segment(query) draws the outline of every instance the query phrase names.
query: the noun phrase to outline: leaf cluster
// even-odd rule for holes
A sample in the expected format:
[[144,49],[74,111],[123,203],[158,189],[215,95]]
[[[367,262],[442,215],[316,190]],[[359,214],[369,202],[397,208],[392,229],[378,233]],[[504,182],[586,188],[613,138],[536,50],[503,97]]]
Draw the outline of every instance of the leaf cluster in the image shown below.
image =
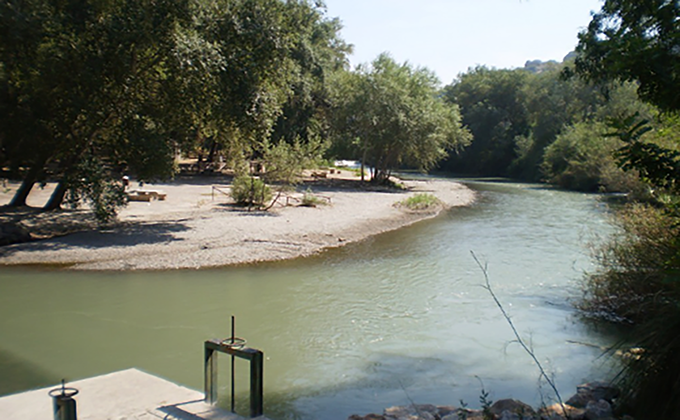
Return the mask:
[[[314,138],[325,133],[324,112],[329,106],[326,78],[346,65],[345,55],[351,48],[339,38],[340,21],[326,18],[324,7],[305,0],[167,0],[153,1],[119,0],[90,0],[55,2],[47,0],[9,1],[0,3],[0,163],[9,170],[9,175],[24,180],[26,195],[34,183],[48,179],[59,181],[67,190],[78,188],[74,180],[90,176],[77,162],[99,160],[108,174],[97,179],[108,182],[128,172],[145,181],[170,178],[177,171],[174,162],[177,152],[199,150],[208,145],[212,152],[222,150],[233,161],[260,157],[269,142],[286,142],[295,148],[296,139],[316,144]],[[25,196],[14,199],[18,205],[25,204]]]
[[574,63],[575,72],[589,80],[597,82],[612,80],[634,81],[639,84],[638,92],[643,99],[666,111],[680,110],[680,99],[676,93],[680,85],[680,26],[677,21],[680,14],[680,5],[677,1],[657,0],[606,0],[600,12],[594,15],[587,29],[579,35],[579,43],[576,50],[577,56]]

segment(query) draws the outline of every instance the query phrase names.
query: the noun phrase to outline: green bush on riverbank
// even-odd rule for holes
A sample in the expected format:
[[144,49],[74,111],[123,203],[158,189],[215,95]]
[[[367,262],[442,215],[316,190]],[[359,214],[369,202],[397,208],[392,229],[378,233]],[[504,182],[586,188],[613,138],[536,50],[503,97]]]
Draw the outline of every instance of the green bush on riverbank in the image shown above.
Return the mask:
[[647,205],[631,205],[624,210],[616,217],[621,232],[596,252],[601,269],[586,279],[584,286],[584,297],[579,306],[586,316],[628,326],[627,347],[622,349],[624,367],[618,379],[623,391],[624,409],[638,418],[675,418],[680,412],[680,360],[677,356],[680,350],[680,224],[676,215],[668,210]]

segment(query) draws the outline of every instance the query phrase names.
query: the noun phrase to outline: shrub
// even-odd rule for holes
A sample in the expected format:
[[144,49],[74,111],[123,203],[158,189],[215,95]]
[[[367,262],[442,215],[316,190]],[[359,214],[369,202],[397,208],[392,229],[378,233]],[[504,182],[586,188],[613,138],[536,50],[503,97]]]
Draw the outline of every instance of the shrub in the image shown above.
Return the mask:
[[546,148],[541,168],[546,178],[549,182],[568,189],[583,191],[595,191],[602,190],[607,191],[628,192],[637,176],[631,173],[626,173],[616,165],[613,153],[622,144],[619,140],[606,136],[607,130],[606,126],[600,123],[579,123],[568,128],[557,137],[556,141]]
[[237,204],[250,207],[262,207],[273,197],[270,188],[261,180],[258,178],[244,175],[237,177],[233,180],[231,194],[232,197]]
[[586,316],[626,325],[628,344],[637,348],[635,354],[625,358],[620,384],[624,392],[624,400],[629,404],[628,411],[643,418],[678,418],[680,410],[680,360],[677,356],[680,351],[680,227],[676,215],[666,210],[642,205],[628,206],[618,217],[620,233],[598,251],[597,255],[600,268],[596,273],[587,277],[584,286],[584,297],[579,306]]
[[441,201],[435,196],[431,194],[427,193],[418,193],[404,200],[399,202],[398,205],[402,206],[414,211],[419,211],[428,210],[437,207],[441,206]]
[[316,207],[320,205],[324,205],[328,204],[326,200],[313,194],[312,190],[308,188],[304,194],[301,203],[302,206],[312,207]]

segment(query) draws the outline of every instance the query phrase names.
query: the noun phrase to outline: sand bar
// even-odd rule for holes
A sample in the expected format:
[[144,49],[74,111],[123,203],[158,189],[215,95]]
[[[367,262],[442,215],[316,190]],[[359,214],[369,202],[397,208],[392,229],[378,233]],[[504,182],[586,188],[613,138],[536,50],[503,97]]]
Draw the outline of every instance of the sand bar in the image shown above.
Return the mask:
[[[0,247],[0,265],[57,264],[80,270],[138,270],[193,269],[287,259],[311,255],[324,249],[362,240],[370,236],[402,227],[435,216],[443,209],[471,204],[475,198],[474,192],[461,184],[450,180],[436,179],[402,181],[407,188],[402,191],[367,188],[356,179],[337,176],[302,184],[297,192],[289,193],[268,211],[252,211],[234,206],[228,193],[228,180],[217,178],[180,179],[164,184],[137,186],[135,182],[130,188],[161,192],[167,196],[163,201],[131,202],[121,211],[117,225],[104,230],[87,228],[80,232],[37,241]],[[414,212],[394,204],[420,192],[431,193],[441,200],[444,205],[432,211]],[[314,207],[299,206],[299,200],[307,189],[331,204]],[[32,192],[27,203],[32,206],[41,206],[50,194],[49,186]],[[0,204],[8,203],[17,185],[9,184],[0,195]],[[71,217],[67,212],[61,217]]]

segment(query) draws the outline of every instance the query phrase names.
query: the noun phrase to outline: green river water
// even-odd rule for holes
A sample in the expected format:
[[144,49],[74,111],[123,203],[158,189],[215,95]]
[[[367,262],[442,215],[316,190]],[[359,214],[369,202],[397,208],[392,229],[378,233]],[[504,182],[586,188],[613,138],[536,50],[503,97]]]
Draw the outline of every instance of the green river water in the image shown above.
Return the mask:
[[[452,210],[432,220],[312,257],[292,261],[213,270],[128,273],[83,273],[64,271],[21,269],[0,269],[0,395],[51,385],[63,379],[73,380],[135,367],[196,389],[203,389],[203,340],[230,336],[230,315],[236,315],[237,334],[265,353],[265,414],[272,419],[345,419],[352,413],[381,412],[384,407],[416,402],[457,405],[461,399],[476,407],[482,383],[493,399],[517,398],[537,405],[541,399],[538,369],[516,343],[509,327],[483,285],[484,277],[470,254],[471,250],[487,265],[493,288],[522,335],[528,340],[567,398],[582,381],[606,378],[610,368],[599,347],[610,345],[616,337],[594,329],[577,318],[569,300],[579,298],[578,280],[593,267],[588,247],[608,234],[607,209],[600,196],[556,191],[536,185],[483,182],[468,182],[481,196],[472,207]],[[239,411],[247,414],[247,363],[237,363],[237,391]],[[220,399],[225,407],[228,399],[228,357],[221,360]]]

